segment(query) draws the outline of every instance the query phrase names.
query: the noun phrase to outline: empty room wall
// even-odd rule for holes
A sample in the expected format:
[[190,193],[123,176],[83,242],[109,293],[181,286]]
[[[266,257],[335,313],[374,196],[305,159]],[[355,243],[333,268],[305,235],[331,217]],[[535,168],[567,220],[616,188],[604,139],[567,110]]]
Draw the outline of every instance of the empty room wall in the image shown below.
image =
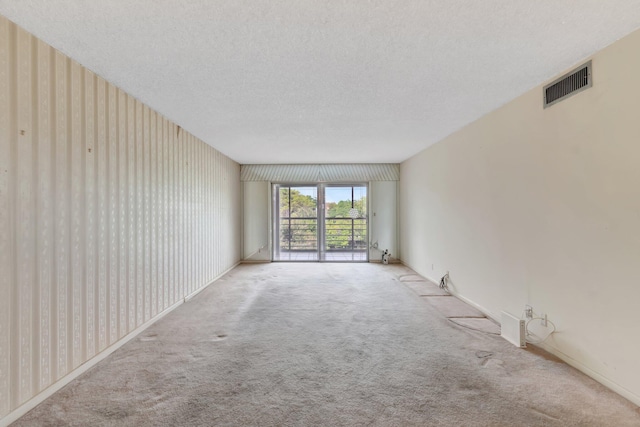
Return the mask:
[[243,194],[243,261],[268,261],[272,259],[273,242],[270,210],[272,209],[271,190],[272,183],[300,184],[345,184],[368,183],[369,227],[369,242],[378,242],[379,249],[370,248],[370,260],[379,262],[383,249],[388,248],[394,258],[399,259],[397,211],[399,168],[399,164],[307,164],[267,165],[243,165],[241,175]]
[[255,182],[243,182],[243,261],[269,261],[271,257],[270,234],[270,212],[271,206],[270,197],[270,182],[259,181]]
[[136,100],[0,16],[0,425],[4,416],[46,390],[73,376],[82,364],[116,347],[133,332],[209,283],[240,260],[240,194],[239,165]]
[[[244,252],[243,261],[271,261],[271,231],[269,210],[271,206],[270,193],[270,183],[259,181],[255,182],[243,182]],[[398,181],[371,181],[369,185],[369,228],[369,242],[378,244],[378,248],[370,248],[369,253],[369,259],[373,261],[380,261],[382,251],[388,248],[393,258],[399,259],[398,247],[397,198]]]
[[381,257],[384,250],[388,249],[393,259],[400,259],[398,243],[398,224],[397,220],[398,202],[398,181],[376,181],[370,183],[369,189],[370,195],[370,210],[369,214],[370,222],[370,241],[372,245],[377,243],[377,247],[370,247],[370,260],[375,261],[381,261]]
[[544,110],[541,86],[537,87],[401,164],[401,238],[403,261],[422,274],[435,279],[450,270],[452,290],[498,319],[502,309],[520,316],[526,303],[532,305],[537,314],[547,314],[559,330],[543,345],[547,349],[640,405],[640,344],[637,339],[637,305],[640,300],[640,192],[640,80],[640,32],[635,32],[593,56],[593,87]]
[[[244,240],[243,261],[267,261],[271,260],[270,216],[271,202],[269,197],[270,193],[270,182],[243,182],[243,196]],[[382,251],[387,248],[395,259],[399,258],[397,239],[398,235],[397,212],[397,181],[374,181],[369,184],[370,213],[369,218],[370,243],[378,243],[378,248],[370,248],[370,260],[380,262]]]

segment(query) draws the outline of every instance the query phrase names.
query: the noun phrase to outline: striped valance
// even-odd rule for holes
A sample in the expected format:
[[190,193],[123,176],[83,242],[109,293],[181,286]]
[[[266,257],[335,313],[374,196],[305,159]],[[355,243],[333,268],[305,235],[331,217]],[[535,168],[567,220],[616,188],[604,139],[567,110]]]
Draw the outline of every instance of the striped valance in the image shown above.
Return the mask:
[[320,182],[339,183],[349,183],[379,181],[399,181],[399,164],[290,164],[286,165],[241,165],[241,181],[263,181],[283,183],[316,183]]

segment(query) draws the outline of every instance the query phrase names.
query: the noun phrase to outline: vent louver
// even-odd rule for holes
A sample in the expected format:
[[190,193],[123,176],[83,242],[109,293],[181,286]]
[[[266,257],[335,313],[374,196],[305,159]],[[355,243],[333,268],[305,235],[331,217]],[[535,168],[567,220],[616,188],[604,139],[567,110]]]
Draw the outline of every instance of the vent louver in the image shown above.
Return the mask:
[[544,100],[544,108],[548,107],[588,88],[592,86],[592,65],[590,61],[557,79],[543,88]]

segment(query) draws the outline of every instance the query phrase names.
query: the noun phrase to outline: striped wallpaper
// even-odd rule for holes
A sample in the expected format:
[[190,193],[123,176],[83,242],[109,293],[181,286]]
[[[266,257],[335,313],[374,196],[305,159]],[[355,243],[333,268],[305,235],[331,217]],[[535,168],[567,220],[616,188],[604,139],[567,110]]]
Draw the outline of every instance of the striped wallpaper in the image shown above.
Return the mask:
[[278,183],[362,183],[376,181],[399,181],[399,164],[279,164],[241,165],[241,182],[255,182],[264,181]]
[[240,260],[240,166],[146,106],[0,16],[0,419],[4,416],[175,303],[204,286]]

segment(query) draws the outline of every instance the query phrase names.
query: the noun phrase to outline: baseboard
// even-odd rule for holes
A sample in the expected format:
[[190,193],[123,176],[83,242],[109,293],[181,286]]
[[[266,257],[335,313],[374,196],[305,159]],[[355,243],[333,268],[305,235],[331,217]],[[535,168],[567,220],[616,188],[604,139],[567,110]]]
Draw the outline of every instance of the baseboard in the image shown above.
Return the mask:
[[263,250],[265,253],[268,252],[264,249],[268,246],[266,245],[265,245],[260,248],[254,251],[248,255],[243,257],[241,261],[241,263],[259,262],[260,263],[267,262],[271,262],[270,256],[269,255],[269,259],[261,259],[253,260],[252,258],[257,255],[263,253]]
[[11,412],[6,416],[0,420],[0,427],[4,427],[9,425],[14,422],[65,386],[127,343],[153,324],[184,303],[184,299],[181,299],[172,305],[110,346],[69,373]]
[[187,302],[192,299],[198,294],[200,293],[209,286],[226,274],[238,266],[241,262],[242,261],[237,261],[235,264],[211,280],[205,285],[201,287],[184,298],[184,302]]
[[253,257],[259,253],[260,253],[261,249],[262,248],[258,249],[248,255],[243,257],[243,260],[248,260]]
[[569,356],[550,344],[542,343],[537,345],[560,359],[564,362],[585,374],[606,387],[630,401],[640,407],[640,396],[636,394],[615,382],[596,372],[587,366]]
[[454,291],[449,290],[450,293],[457,298],[469,305],[475,308],[484,314],[488,318],[494,321],[498,324],[501,324],[501,320],[499,316],[495,316],[488,310],[484,307],[475,303],[475,302]]
[[[390,259],[388,264],[402,264],[402,262],[401,261],[394,258],[393,258],[391,259]],[[372,259],[370,258],[368,262],[371,263],[375,263],[382,264],[382,260],[380,259]]]
[[[638,406],[640,406],[640,396],[632,392],[624,387],[600,374],[594,371],[587,366],[569,356],[550,344],[542,343],[536,345],[547,351],[560,359],[564,362],[578,370]],[[488,317],[500,324],[500,320],[491,314],[488,310],[465,297],[454,291],[449,291],[450,293],[466,303],[479,310]],[[422,276],[429,280],[437,284],[439,280],[426,276]],[[415,268],[407,263],[403,262],[404,265],[417,272]]]
[[[498,324],[500,324],[500,318],[492,313],[484,307],[465,297],[456,291],[451,289],[446,290],[453,296],[459,299],[469,305],[478,310],[488,318],[494,321]],[[440,278],[436,278],[418,273],[418,270],[409,264],[403,261],[400,261],[403,265],[411,269],[426,279],[435,284],[438,285],[440,281]]]
[[38,405],[75,379],[93,367],[141,333],[156,322],[180,306],[194,297],[227,273],[240,264],[238,261],[231,267],[220,274],[214,279],[189,295],[181,299],[126,335],[104,350],[49,386],[38,394],[9,413],[4,417],[0,419],[0,427],[6,427],[16,421]]
[[[572,358],[550,344],[541,343],[536,345],[552,354],[571,366],[575,368],[596,381],[637,405],[640,406],[640,397],[624,387],[596,372],[582,363]],[[458,298],[468,304],[479,310],[489,318],[493,319],[497,324],[501,324],[501,321],[492,316],[490,312],[462,295],[452,293]]]

